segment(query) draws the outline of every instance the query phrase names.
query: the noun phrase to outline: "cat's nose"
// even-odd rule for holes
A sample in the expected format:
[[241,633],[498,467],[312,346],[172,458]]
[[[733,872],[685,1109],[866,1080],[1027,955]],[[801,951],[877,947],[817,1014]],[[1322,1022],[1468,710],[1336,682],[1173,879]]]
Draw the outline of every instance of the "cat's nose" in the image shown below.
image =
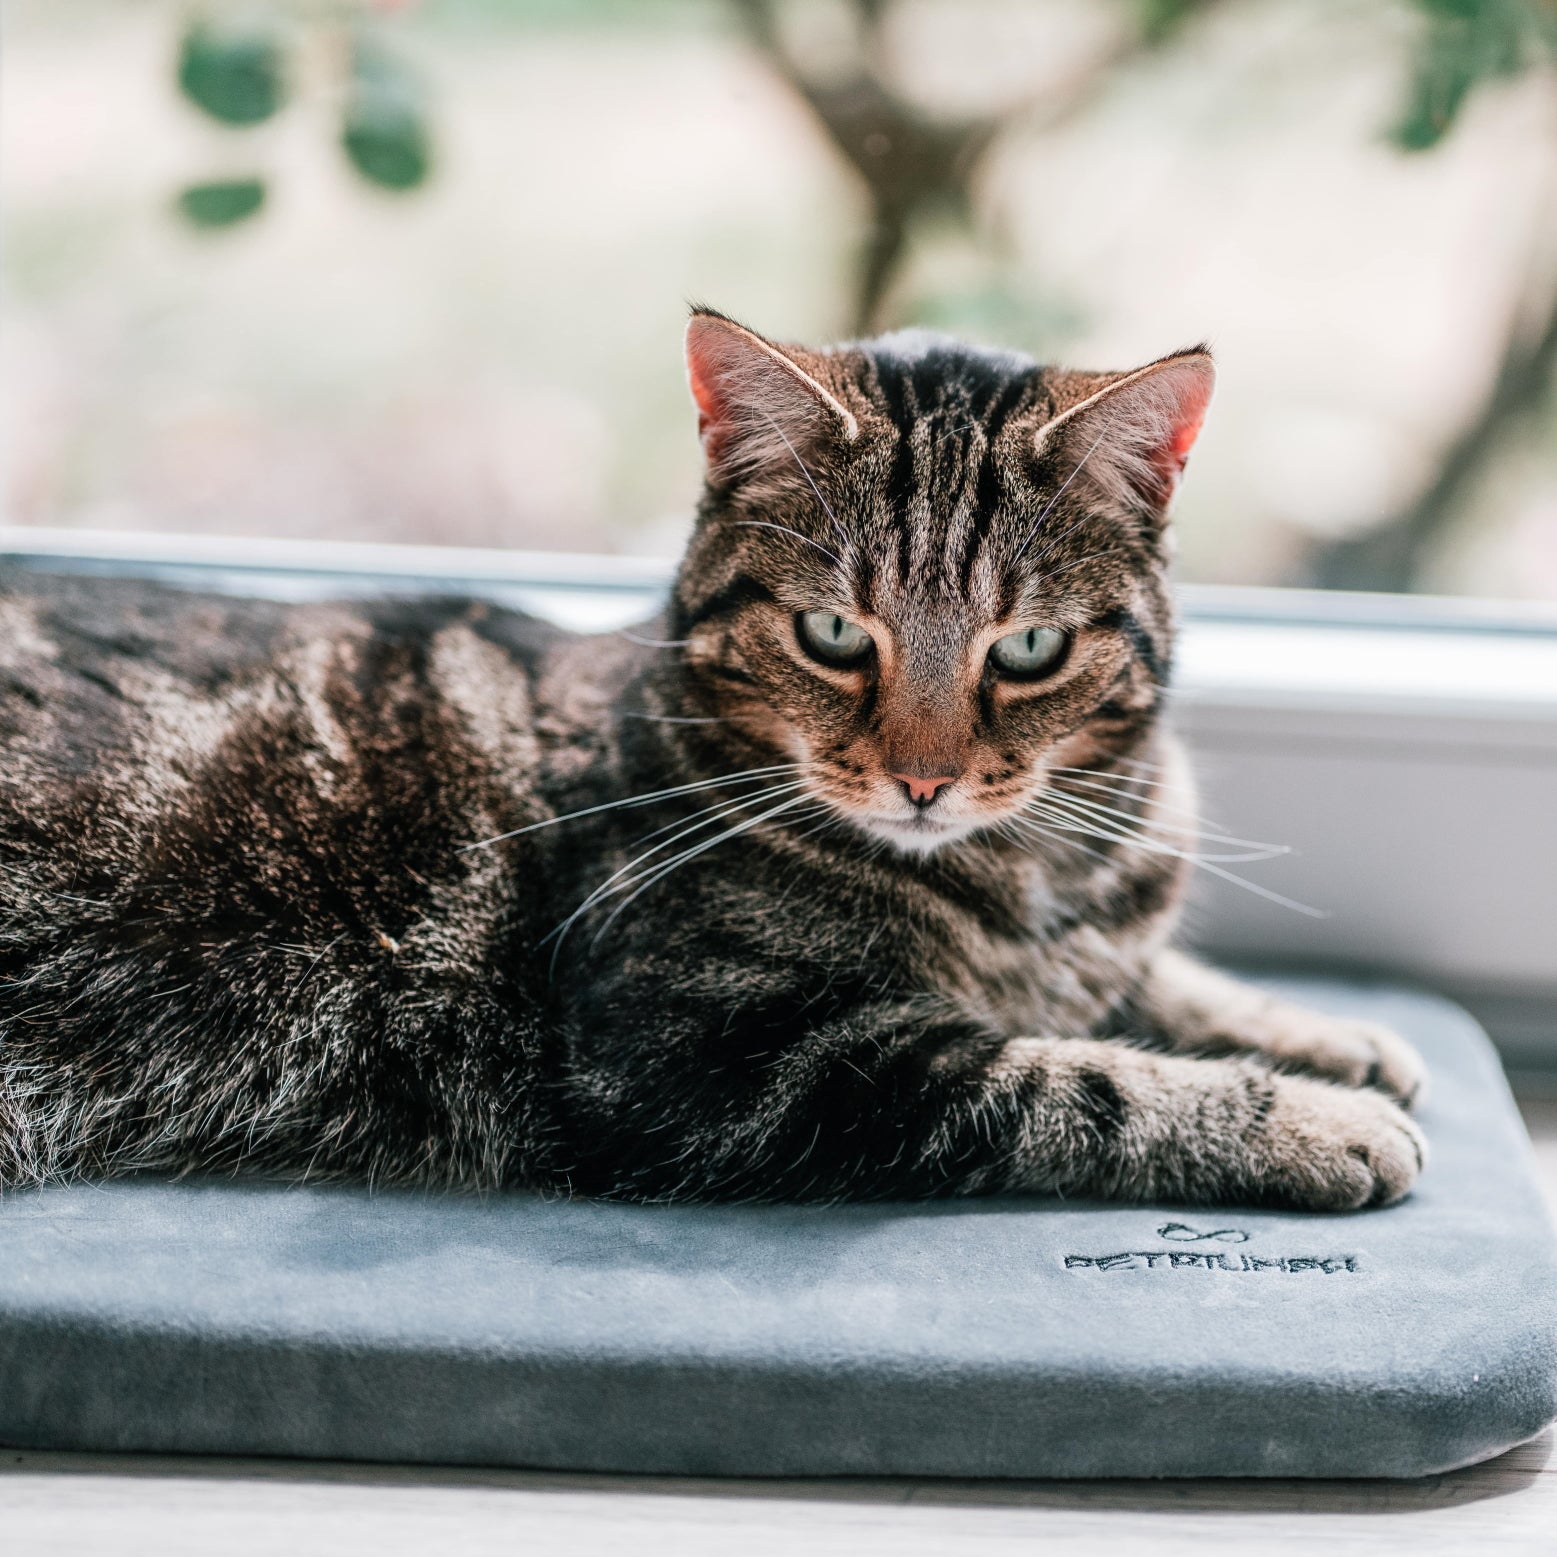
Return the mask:
[[909,800],[917,807],[927,807],[934,801],[939,791],[954,782],[958,775],[948,775],[924,777],[902,773],[894,773],[890,775],[904,785]]

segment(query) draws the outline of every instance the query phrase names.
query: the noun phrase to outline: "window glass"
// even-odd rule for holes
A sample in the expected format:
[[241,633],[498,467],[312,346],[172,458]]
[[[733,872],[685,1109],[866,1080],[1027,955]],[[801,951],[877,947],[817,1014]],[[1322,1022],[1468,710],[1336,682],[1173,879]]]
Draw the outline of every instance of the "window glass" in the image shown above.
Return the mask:
[[1126,367],[1203,338],[1219,353],[1223,385],[1180,505],[1180,555],[1186,579],[1557,598],[1557,21],[1544,5],[1413,0],[1047,0],[406,0],[191,4],[162,0],[6,0],[0,78],[0,195],[4,216],[4,520],[17,524],[665,553],[679,546],[698,479],[698,454],[678,354],[686,300],[705,300],[775,336],[820,342],[869,328],[928,323],[1083,367]]

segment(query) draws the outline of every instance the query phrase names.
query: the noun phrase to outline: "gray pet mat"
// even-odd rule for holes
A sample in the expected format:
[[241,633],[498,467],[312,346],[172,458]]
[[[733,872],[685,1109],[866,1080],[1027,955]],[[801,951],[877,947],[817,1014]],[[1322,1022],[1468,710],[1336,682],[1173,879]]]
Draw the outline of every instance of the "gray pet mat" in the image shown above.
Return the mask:
[[1557,1414],[1557,1261],[1521,1126],[1487,1041],[1458,1008],[1423,995],[1316,983],[1290,987],[1310,1003],[1392,1022],[1428,1055],[1435,1089],[1423,1116],[1434,1158],[1415,1195],[1400,1207],[1345,1217],[1004,1200],[842,1208],[650,1208],[220,1185],[119,1184],[8,1194],[0,1205],[0,1441],[16,1447],[458,1462],[641,1472],[983,1476],[1414,1476],[1467,1464],[1527,1439]]

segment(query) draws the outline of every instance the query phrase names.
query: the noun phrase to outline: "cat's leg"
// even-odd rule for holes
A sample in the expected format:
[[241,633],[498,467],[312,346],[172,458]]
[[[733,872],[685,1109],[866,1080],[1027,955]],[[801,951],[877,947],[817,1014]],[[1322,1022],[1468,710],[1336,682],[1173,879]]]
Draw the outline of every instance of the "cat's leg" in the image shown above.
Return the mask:
[[1134,1006],[1149,1034],[1177,1052],[1209,1056],[1257,1053],[1283,1069],[1301,1071],[1352,1086],[1378,1088],[1410,1107],[1422,1098],[1427,1072],[1415,1050],[1392,1030],[1371,1021],[1329,1016],[1303,1008],[1215,971],[1171,949],[1157,955]]
[[864,1199],[1011,1192],[1264,1204],[1337,1211],[1393,1201],[1408,1191],[1423,1164],[1423,1140],[1409,1118],[1383,1094],[1277,1073],[1251,1059],[1194,1059],[1093,1039],[1000,1038],[952,1010],[936,1011],[923,1001],[862,1007],[805,1030],[764,1011],[729,1012],[695,1030],[661,1011],[654,1046],[578,1045],[565,1083],[570,1183],[586,1191],[643,1198]]
[[[1033,1189],[1063,1188],[1068,1163],[1089,1160],[1091,1178],[1077,1188],[1110,1196],[1226,1202],[1249,1201],[1315,1210],[1346,1210],[1391,1203],[1408,1192],[1426,1161],[1423,1137],[1405,1113],[1378,1091],[1348,1089],[1300,1076],[1276,1074],[1252,1060],[1187,1058],[1086,1041],[1017,1040],[1006,1047],[1006,1064],[1032,1065],[1048,1096],[1038,1104]],[[1095,1143],[1078,1135],[1078,1131],[1096,1132]]]

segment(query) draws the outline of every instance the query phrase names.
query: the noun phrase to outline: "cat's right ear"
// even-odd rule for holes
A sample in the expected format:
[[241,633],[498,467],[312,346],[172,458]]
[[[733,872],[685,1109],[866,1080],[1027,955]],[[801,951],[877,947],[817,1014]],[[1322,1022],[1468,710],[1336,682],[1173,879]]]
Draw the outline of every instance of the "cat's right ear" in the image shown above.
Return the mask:
[[698,414],[698,427],[710,480],[725,483],[774,465],[794,470],[807,450],[826,440],[852,442],[859,434],[857,418],[805,367],[805,353],[779,347],[714,310],[696,308],[686,330],[686,358],[689,383]]
[[1190,452],[1202,426],[1214,390],[1215,371],[1208,348],[1201,346],[1177,352],[1129,373],[1091,376],[1090,392],[1038,431],[1036,445],[1040,455],[1058,447],[1071,467],[1067,483],[1082,475],[1107,497],[1160,523],[1165,520]]

